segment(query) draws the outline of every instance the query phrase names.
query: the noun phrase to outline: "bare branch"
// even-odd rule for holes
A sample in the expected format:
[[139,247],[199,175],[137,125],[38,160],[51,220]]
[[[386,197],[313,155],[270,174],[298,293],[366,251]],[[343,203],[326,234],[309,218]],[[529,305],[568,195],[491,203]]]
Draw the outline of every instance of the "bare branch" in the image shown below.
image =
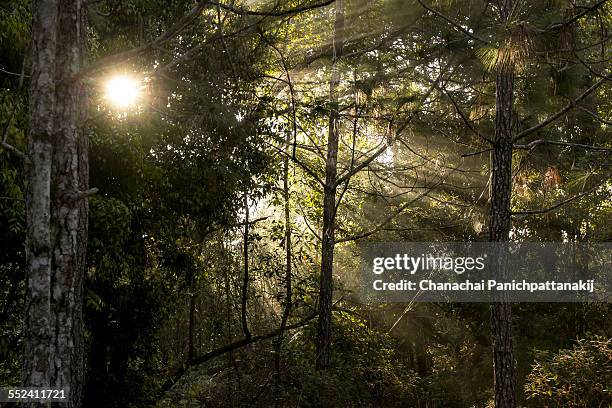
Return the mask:
[[18,76],[23,77],[21,76],[29,77],[29,75],[24,75],[22,71],[22,73],[17,73],[6,70],[0,67],[0,72],[4,73],[8,75]]
[[293,157],[285,151],[270,143],[267,143],[280,154],[288,157],[294,162],[308,174],[312,177],[322,186],[326,185],[323,181],[311,168],[296,157]]
[[358,165],[354,167],[348,171],[342,176],[336,180],[335,185],[339,185],[345,181],[345,180],[349,179],[367,166],[383,153],[385,152],[388,147],[384,142],[383,144],[373,155],[366,159]]
[[299,206],[300,214],[302,216],[305,223],[308,229],[313,236],[317,241],[321,242],[322,240],[321,236],[316,232],[310,224],[308,220],[308,218],[300,202],[301,201],[297,201],[297,205]]
[[245,224],[252,225],[270,218],[269,216],[263,216],[265,217],[260,217],[256,219],[248,221],[249,222],[240,222],[233,224],[236,226],[244,226]]
[[[348,171],[336,180],[336,186],[337,186],[349,179],[371,163],[379,156],[386,151],[389,145],[383,144],[374,154],[352,169]],[[448,65],[441,70],[438,76],[431,84],[431,85],[425,94],[424,94],[419,102],[419,107],[423,105],[423,104],[435,89],[437,88],[438,84],[442,79],[445,72],[448,68]],[[418,112],[418,108],[415,108],[401,126],[394,132],[395,134],[394,138],[389,140],[398,139],[404,130],[411,122],[414,117]],[[454,72],[454,67],[449,74],[450,77]]]

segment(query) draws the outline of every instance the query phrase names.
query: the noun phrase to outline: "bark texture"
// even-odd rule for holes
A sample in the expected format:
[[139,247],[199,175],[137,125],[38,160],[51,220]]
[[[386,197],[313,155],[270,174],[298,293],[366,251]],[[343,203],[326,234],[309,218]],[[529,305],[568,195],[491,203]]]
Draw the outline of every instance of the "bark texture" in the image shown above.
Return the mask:
[[[492,242],[508,242],[511,225],[512,163],[512,120],[514,77],[514,70],[512,64],[500,63],[496,73],[496,100],[495,133],[492,156],[492,186],[489,237]],[[512,328],[512,310],[507,298],[502,295],[491,304],[491,323],[493,342],[495,408],[516,408],[516,372],[513,351]],[[504,281],[507,276],[507,268],[506,245],[502,244],[497,247],[496,254],[496,264],[493,272],[496,280]],[[513,6],[513,0],[506,0],[500,4],[500,14],[503,24],[507,22]]]
[[333,287],[333,262],[335,239],[336,198],[337,180],[337,162],[339,139],[339,116],[337,88],[340,81],[340,73],[338,63],[343,53],[344,37],[344,0],[337,0],[336,4],[334,32],[332,42],[333,55],[332,60],[332,73],[330,81],[330,107],[326,165],[326,176],[324,188],[322,246],[319,304],[319,315],[317,331],[317,342],[316,369],[323,369],[329,367],[331,362],[330,346],[331,342],[331,326]]
[[25,322],[25,350],[23,372],[23,386],[58,387],[69,387],[69,407],[80,407],[83,376],[83,342],[82,302],[87,230],[87,200],[80,194],[88,188],[88,160],[86,135],[84,131],[84,116],[87,111],[85,91],[81,84],[71,79],[79,72],[84,52],[85,18],[81,0],[41,0],[33,4],[33,49],[30,91],[30,131],[28,149],[27,224],[26,261],[27,291]]

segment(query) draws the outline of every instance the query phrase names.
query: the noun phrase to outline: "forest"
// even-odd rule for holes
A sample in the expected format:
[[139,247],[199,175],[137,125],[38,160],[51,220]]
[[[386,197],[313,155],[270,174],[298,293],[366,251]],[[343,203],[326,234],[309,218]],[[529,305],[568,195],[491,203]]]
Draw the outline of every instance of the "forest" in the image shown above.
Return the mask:
[[[0,387],[67,388],[67,398],[60,402],[26,401],[2,406],[91,408],[192,407],[396,407],[423,408],[612,407],[612,298],[576,302],[446,301],[373,301],[359,292],[364,255],[370,246],[391,243],[486,243],[537,242],[593,246],[612,242],[612,1],[598,0],[0,0]],[[611,281],[612,259],[608,250],[603,277]],[[590,267],[581,255],[574,266],[583,272]],[[510,268],[498,260],[501,277]]]

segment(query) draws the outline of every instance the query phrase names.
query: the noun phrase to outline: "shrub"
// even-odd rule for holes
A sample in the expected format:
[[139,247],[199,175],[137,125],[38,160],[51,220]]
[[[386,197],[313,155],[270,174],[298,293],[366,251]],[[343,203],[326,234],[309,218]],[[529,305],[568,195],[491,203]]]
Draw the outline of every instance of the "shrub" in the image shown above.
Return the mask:
[[530,374],[528,375],[525,387],[527,398],[540,406],[563,407],[608,407],[612,402],[612,339],[604,339],[600,337],[579,340],[571,350],[564,349],[554,353],[540,352]]

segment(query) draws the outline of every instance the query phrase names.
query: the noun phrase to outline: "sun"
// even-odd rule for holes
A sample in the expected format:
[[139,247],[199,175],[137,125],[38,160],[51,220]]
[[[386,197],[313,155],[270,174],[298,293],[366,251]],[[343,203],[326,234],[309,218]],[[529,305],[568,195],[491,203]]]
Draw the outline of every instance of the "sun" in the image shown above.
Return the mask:
[[126,76],[118,76],[110,79],[106,84],[106,98],[115,105],[121,108],[126,108],[135,104],[139,97],[140,91],[140,87],[138,81]]

